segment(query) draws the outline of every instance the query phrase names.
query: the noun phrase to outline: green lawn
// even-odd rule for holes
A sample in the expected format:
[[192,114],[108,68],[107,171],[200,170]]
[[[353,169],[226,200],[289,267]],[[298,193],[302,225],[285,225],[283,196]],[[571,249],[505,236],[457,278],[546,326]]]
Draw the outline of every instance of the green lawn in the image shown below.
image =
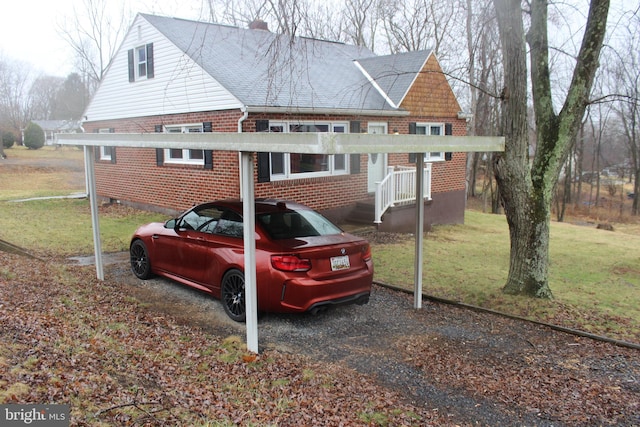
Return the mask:
[[[640,237],[630,226],[628,231],[611,231],[598,230],[593,226],[582,226],[552,222],[550,257],[550,286],[555,297],[553,302],[505,295],[500,291],[506,280],[509,266],[509,242],[508,227],[504,216],[488,214],[467,210],[464,225],[438,226],[427,235],[424,246],[423,291],[427,294],[544,321],[549,321],[594,332],[640,342]],[[414,239],[411,238],[397,243],[373,245],[375,280],[413,290]]]
[[[486,214],[468,209],[464,225],[438,226],[428,233],[424,245],[423,289],[426,294],[488,308],[511,314],[554,323],[640,343],[640,228],[637,223],[614,224],[615,232],[596,230],[595,225],[581,226],[554,222],[551,227],[550,286],[555,298],[549,301],[503,295],[501,289],[505,282],[509,266],[509,238],[505,216]],[[61,184],[67,182],[62,171],[26,167],[7,174],[8,168],[0,168],[0,239],[25,248],[38,256],[63,256],[93,254],[93,246],[89,202],[85,199],[61,199],[14,202],[10,200],[39,196],[67,194],[84,190],[83,186],[65,186]],[[408,236],[404,240],[387,244],[374,243],[372,247],[375,267],[375,280],[412,290],[414,269],[414,237]],[[103,252],[127,251],[130,236],[140,224],[158,220],[166,220],[166,216],[116,205],[100,207],[100,223]],[[82,162],[82,152],[76,148],[29,150],[19,147],[7,150],[8,156],[38,159],[57,156]]]

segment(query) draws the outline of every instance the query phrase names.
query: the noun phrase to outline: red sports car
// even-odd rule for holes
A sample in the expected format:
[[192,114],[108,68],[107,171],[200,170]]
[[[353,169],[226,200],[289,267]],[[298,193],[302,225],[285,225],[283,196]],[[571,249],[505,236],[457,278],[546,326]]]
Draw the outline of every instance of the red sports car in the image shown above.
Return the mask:
[[[256,264],[258,309],[263,312],[316,312],[328,306],[353,303],[364,304],[368,302],[373,278],[373,267],[369,243],[362,238],[346,233],[317,212],[303,205],[287,201],[264,199],[256,201]],[[141,280],[157,274],[204,291],[220,299],[226,313],[235,321],[245,321],[244,260],[242,201],[227,200],[202,204],[165,223],[152,223],[139,227],[131,239],[130,257],[133,273]]]

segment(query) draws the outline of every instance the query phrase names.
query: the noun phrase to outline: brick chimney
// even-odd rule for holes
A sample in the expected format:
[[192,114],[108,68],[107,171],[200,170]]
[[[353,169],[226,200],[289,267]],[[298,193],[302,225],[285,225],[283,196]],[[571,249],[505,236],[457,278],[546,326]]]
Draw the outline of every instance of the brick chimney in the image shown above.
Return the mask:
[[260,30],[269,31],[268,24],[264,21],[260,19],[256,19],[249,24],[249,29],[254,30]]

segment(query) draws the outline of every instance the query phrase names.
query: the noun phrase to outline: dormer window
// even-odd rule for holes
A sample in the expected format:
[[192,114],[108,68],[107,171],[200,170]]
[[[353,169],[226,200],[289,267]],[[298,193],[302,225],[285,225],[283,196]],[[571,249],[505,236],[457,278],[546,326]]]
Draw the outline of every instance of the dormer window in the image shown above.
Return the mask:
[[150,79],[154,77],[153,47],[153,43],[149,43],[135,48],[128,51],[128,61],[129,81],[132,82],[140,80]]

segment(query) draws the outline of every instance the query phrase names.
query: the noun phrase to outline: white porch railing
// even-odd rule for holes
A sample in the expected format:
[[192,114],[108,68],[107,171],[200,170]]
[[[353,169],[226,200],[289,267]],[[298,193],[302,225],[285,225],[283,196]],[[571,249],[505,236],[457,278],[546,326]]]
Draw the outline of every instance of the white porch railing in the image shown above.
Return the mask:
[[[387,168],[387,174],[382,181],[376,182],[375,205],[375,223],[382,223],[382,216],[389,208],[394,206],[415,203],[416,197],[416,172],[415,168],[400,166],[392,167]],[[424,200],[431,200],[431,163],[426,163],[424,170]]]

